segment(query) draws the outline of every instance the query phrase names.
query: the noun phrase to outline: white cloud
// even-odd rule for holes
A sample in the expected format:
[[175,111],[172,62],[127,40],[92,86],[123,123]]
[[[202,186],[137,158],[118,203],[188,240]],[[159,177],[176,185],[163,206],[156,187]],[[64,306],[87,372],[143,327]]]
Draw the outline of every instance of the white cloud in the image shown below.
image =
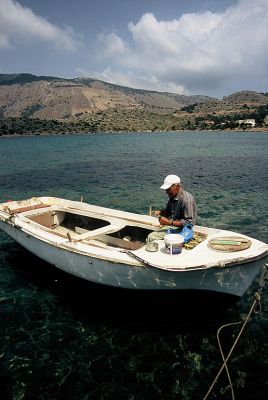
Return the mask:
[[0,0],[0,48],[7,48],[18,45],[26,45],[38,41],[44,41],[64,50],[70,51],[74,51],[80,46],[80,42],[73,31],[71,27],[61,28],[52,24],[42,17],[35,15],[31,9],[22,6],[17,2],[13,0]]
[[178,93],[189,94],[186,90],[182,85],[178,85],[171,83],[161,82],[156,76],[152,74],[142,75],[138,75],[129,70],[130,71],[121,71],[117,69],[113,69],[109,66],[101,72],[91,71],[86,71],[80,68],[76,68],[76,72],[81,76],[93,78],[114,84],[135,88],[140,89],[154,90]]
[[97,39],[98,40],[98,44],[102,47],[102,52],[100,56],[102,58],[107,58],[125,55],[128,51],[126,45],[122,39],[117,35],[114,33],[110,33],[106,34],[100,34]]
[[178,92],[209,90],[216,90],[233,81],[244,83],[253,79],[267,79],[268,63],[268,54],[267,50],[268,36],[267,24],[268,18],[268,0],[240,0],[223,12],[214,13],[210,12],[184,14],[180,18],[169,21],[158,21],[152,13],[144,14],[136,24],[132,22],[128,25],[132,40],[125,44],[119,36],[111,34],[106,37],[104,54],[107,59],[106,75],[109,70],[110,81],[115,80],[117,84],[119,76],[127,76],[135,84],[140,76],[143,76],[143,88],[147,84],[149,89],[154,81],[156,90],[163,90],[164,86],[167,90],[172,87]]

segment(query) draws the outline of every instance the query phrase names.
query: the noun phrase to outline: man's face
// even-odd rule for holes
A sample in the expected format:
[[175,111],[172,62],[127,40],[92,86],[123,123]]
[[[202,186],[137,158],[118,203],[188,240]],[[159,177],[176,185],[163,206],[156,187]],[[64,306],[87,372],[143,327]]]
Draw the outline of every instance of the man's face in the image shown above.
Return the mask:
[[179,193],[180,187],[180,185],[178,184],[174,184],[172,185],[167,189],[166,190],[167,195],[171,198],[177,197],[175,196]]

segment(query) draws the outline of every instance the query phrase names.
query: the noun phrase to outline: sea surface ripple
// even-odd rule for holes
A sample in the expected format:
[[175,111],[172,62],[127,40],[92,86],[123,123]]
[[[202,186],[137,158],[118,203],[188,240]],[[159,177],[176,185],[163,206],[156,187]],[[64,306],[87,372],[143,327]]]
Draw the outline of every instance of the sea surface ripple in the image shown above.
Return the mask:
[[[167,293],[145,293],[100,287],[66,275],[29,253],[0,231],[0,399],[53,400],[98,400],[105,399],[148,400],[203,399],[222,363],[216,336],[217,329],[223,324],[241,320],[248,312],[254,300],[254,294],[259,287],[259,274],[247,293],[237,302],[203,296],[183,296]],[[16,137],[0,137],[0,202],[45,195],[79,200],[83,196],[85,202],[140,213],[147,213],[150,205],[155,209],[164,206],[166,202],[165,193],[158,188],[166,174],[175,173],[181,177],[184,188],[194,194],[198,205],[198,224],[237,231],[268,242],[268,203],[267,199],[268,135],[264,133],[232,132],[169,132],[165,133],[135,133]],[[264,287],[261,303],[262,311],[251,318],[228,364],[236,399],[266,399],[268,390],[268,288]],[[209,399],[231,399],[231,394],[227,377],[224,371],[210,395]],[[236,325],[221,332],[223,350],[226,355],[242,325]]]

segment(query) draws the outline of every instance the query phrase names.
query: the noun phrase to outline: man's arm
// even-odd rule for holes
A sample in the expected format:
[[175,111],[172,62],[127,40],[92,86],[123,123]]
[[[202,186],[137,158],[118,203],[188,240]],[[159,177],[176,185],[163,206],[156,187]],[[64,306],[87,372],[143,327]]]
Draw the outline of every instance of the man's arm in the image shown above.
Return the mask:
[[182,226],[182,227],[188,224],[195,224],[196,216],[196,204],[193,196],[185,201],[183,209],[183,216],[180,220],[180,225],[177,226]]

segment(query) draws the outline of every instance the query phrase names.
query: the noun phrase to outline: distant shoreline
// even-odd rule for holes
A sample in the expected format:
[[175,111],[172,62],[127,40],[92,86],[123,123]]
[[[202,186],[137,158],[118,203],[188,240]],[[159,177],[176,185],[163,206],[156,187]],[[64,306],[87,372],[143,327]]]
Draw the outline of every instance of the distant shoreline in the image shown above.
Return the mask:
[[170,133],[178,133],[194,132],[198,134],[203,132],[207,132],[211,133],[215,132],[220,133],[218,132],[227,133],[268,133],[268,127],[260,129],[236,130],[229,129],[223,130],[184,130],[156,131],[114,131],[92,132],[76,132],[52,133],[54,132],[46,133],[25,133],[21,134],[17,133],[11,134],[0,134],[0,138],[24,137],[53,136],[66,136],[87,135],[91,135],[95,134],[99,135],[106,134],[134,134],[132,133],[148,134],[163,133],[161,134]]

